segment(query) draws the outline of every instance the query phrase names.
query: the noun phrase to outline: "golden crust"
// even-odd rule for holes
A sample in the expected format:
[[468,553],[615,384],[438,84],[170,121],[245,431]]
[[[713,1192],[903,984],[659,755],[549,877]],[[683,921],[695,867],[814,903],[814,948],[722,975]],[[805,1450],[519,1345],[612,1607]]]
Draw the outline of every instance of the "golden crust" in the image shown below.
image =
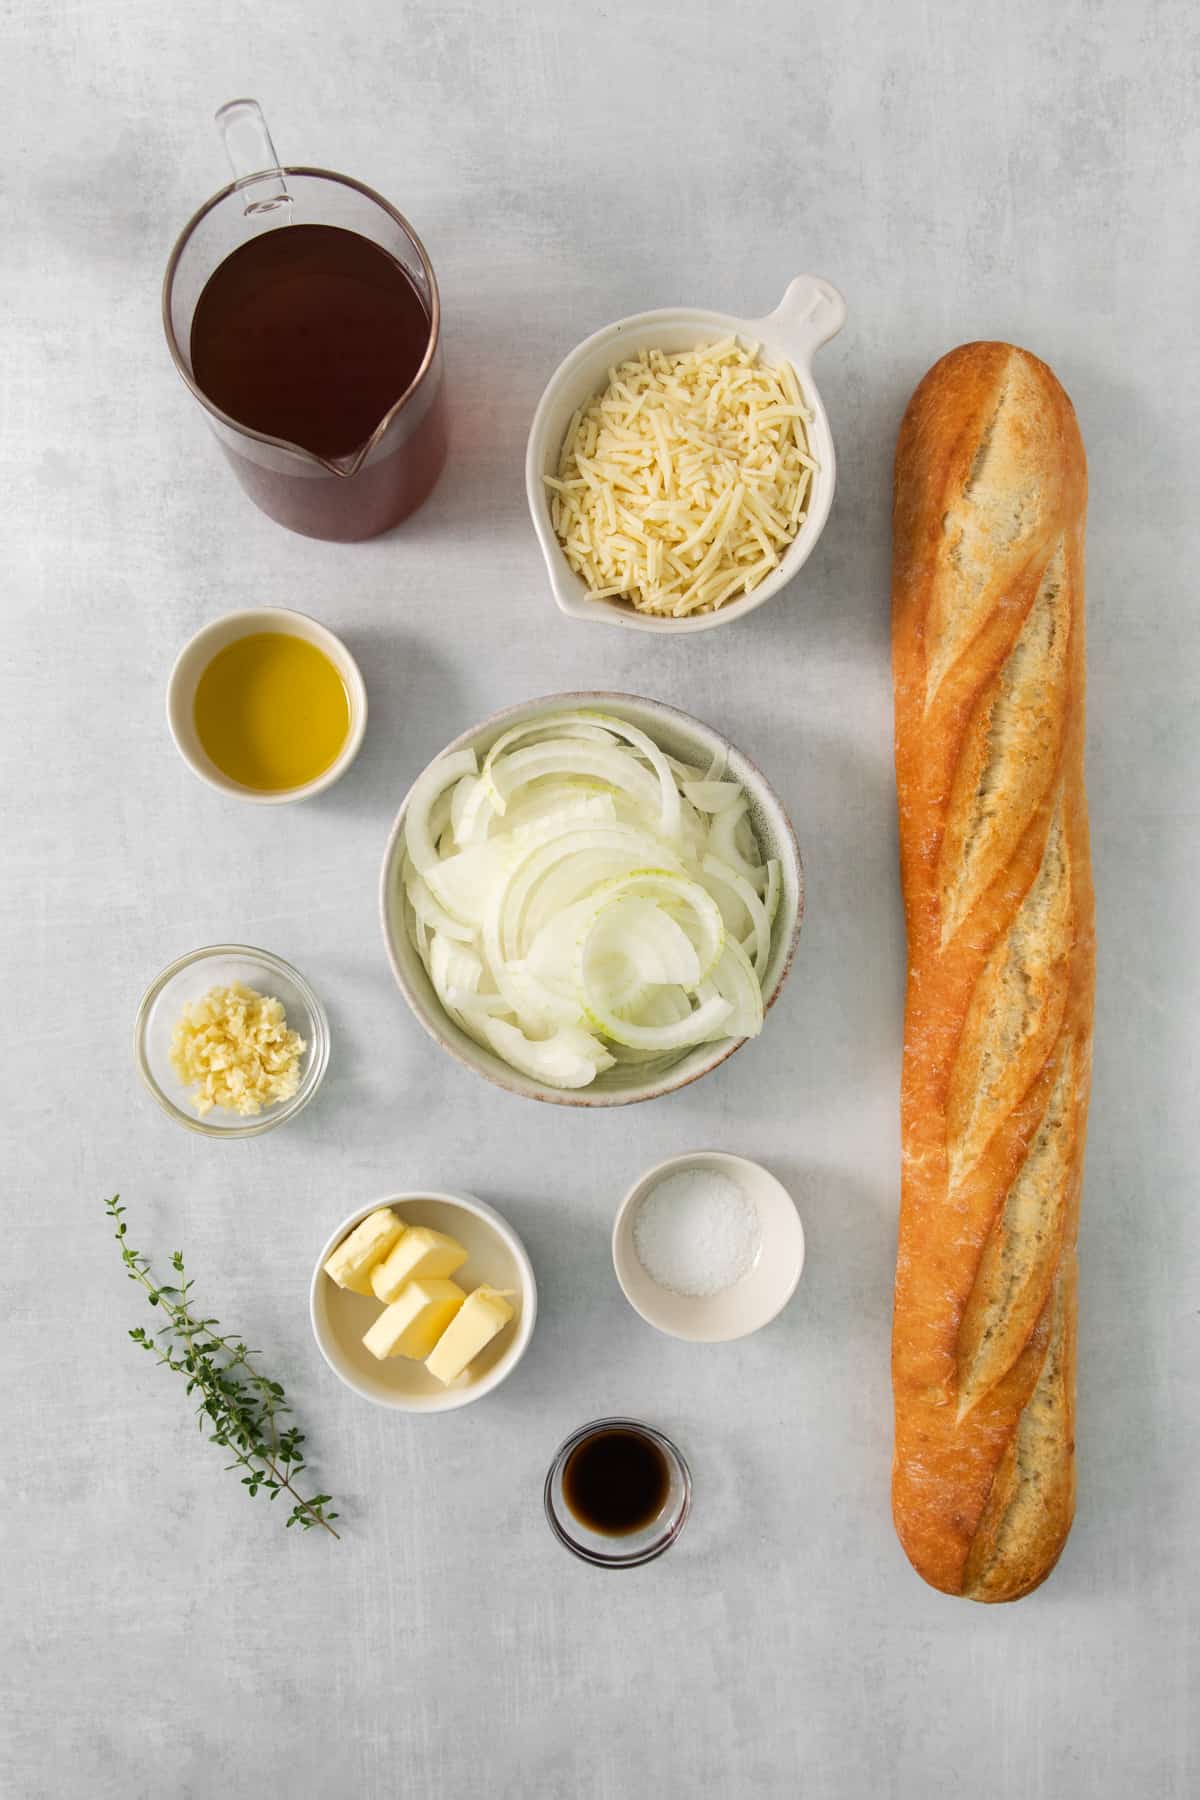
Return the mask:
[[1038,1585],[1055,1564],[1070,1527],[1074,1500],[1075,1247],[1091,1065],[1094,924],[1083,766],[1084,692],[1083,546],[1087,467],[1072,405],[1051,371],[1030,353],[999,342],[963,345],[934,365],[915,392],[901,428],[896,455],[893,519],[893,657],[901,863],[909,957],[901,1106],[903,1163],[893,1348],[896,1431],[892,1508],[899,1537],[914,1567],[934,1587],[984,1601],[1016,1599]]

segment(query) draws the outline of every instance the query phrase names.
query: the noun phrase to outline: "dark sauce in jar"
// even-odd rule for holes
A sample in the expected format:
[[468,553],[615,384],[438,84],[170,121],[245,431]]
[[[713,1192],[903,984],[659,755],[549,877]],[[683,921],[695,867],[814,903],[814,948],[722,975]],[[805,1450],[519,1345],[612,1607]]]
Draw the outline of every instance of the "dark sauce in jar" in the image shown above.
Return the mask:
[[379,245],[353,230],[322,224],[280,224],[240,244],[212,273],[197,302],[189,336],[192,378],[207,399],[244,430],[291,444],[337,465],[354,458],[402,396],[405,405],[367,461],[352,474],[293,466],[285,452],[272,452],[226,431],[218,439],[243,488],[263,511],[289,529],[323,540],[350,541],[372,537],[402,521],[420,505],[435,486],[446,456],[446,427],[440,357],[431,313],[403,265]]
[[405,269],[383,248],[357,232],[331,225],[298,223],[269,230],[239,245],[213,272],[199,298],[192,323],[190,349],[195,380],[213,402],[240,425],[297,444],[318,455],[333,458],[356,452],[413,381],[426,355],[432,330],[429,315]]
[[576,1446],[567,1459],[562,1476],[563,1496],[570,1511],[585,1527],[607,1536],[625,1536],[646,1528],[662,1512],[670,1493],[670,1469],[666,1458],[652,1438],[625,1426],[603,1427]]

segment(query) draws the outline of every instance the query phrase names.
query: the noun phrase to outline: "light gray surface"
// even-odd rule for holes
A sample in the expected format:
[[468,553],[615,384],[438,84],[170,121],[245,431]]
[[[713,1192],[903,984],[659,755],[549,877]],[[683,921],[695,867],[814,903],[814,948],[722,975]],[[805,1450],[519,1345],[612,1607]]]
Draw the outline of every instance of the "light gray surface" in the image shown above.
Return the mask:
[[[881,6],[428,5],[322,0],[258,8],[8,2],[3,10],[3,654],[6,1236],[3,1272],[4,1793],[22,1797],[515,1796],[1179,1796],[1196,1791],[1197,1165],[1197,734],[1195,245],[1197,17],[1188,0]],[[890,1286],[896,1204],[902,953],[891,770],[887,618],[889,458],[902,404],[930,360],[965,337],[1010,335],[1049,359],[1076,400],[1091,458],[1089,759],[1101,946],[1095,1085],[1082,1257],[1079,1521],[1057,1574],[1018,1608],[987,1610],[935,1596],[907,1569],[888,1520]],[[795,973],[766,1036],[707,1081],[654,1106],[595,1115],[517,1103],[434,1053],[388,977],[374,910],[377,867],[391,814],[409,778],[448,737],[501,703],[583,684],[649,691],[724,727],[780,785],[808,859],[810,912]],[[261,96],[283,155],[353,172],[411,213],[441,275],[454,410],[453,461],[431,505],[400,535],[359,548],[286,536],[242,500],[166,359],[157,287],[173,232],[224,176],[210,111],[245,91]],[[520,484],[524,431],[546,374],[579,336],[626,311],[675,301],[764,310],[803,268],[843,286],[851,319],[819,364],[843,470],[832,523],[798,585],[743,626],[671,644],[566,623],[552,611]],[[305,1315],[310,1260],[333,1222],[362,1199],[423,1183],[478,1189],[524,1233],[542,1282],[543,1316],[519,1377],[478,1409],[405,1423],[356,1401],[319,1362]],[[352,776],[315,804],[263,813],[205,790],[174,756],[163,722],[163,683],[179,643],[217,612],[262,599],[302,607],[345,634],[365,665],[372,724]],[[319,1101],[283,1132],[236,1145],[192,1139],[138,1090],[127,1038],[140,989],[169,957],[231,935],[294,959],[328,1002],[336,1052]],[[606,1234],[619,1196],[648,1162],[702,1143],[760,1156],[795,1189],[811,1260],[795,1303],[757,1339],[710,1349],[660,1340],[625,1307],[609,1269]],[[153,1317],[122,1279],[100,1200],[120,1186],[137,1239],[161,1255],[184,1243],[211,1309],[263,1346],[295,1397],[319,1477],[339,1496],[344,1542],[299,1537],[242,1492],[190,1426],[176,1381],[126,1344],[125,1327]],[[592,1413],[638,1412],[677,1435],[695,1470],[696,1513],[677,1552],[623,1578],[574,1564],[543,1527],[539,1482],[559,1438]]]

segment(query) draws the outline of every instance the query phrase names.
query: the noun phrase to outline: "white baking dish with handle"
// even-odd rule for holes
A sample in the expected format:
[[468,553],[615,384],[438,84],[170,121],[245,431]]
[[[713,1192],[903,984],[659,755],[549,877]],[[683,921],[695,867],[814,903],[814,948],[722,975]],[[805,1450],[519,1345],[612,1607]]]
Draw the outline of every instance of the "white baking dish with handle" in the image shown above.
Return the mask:
[[[838,290],[820,276],[796,276],[773,312],[762,318],[744,318],[720,312],[690,308],[668,308],[636,314],[604,328],[581,342],[561,363],[546,386],[531,423],[526,456],[526,489],[530,512],[558,607],[571,618],[664,634],[696,632],[732,622],[761,606],[788,585],[811,555],[830,513],[836,481],[836,457],[828,418],[812,374],[814,353],[840,330],[846,316],[846,303]],[[680,351],[732,335],[760,347],[766,363],[791,362],[812,415],[809,440],[818,467],[805,520],[776,568],[749,593],[728,601],[717,610],[673,619],[641,613],[626,601],[593,599],[585,581],[571,567],[553,528],[545,474],[556,474],[562,445],[574,413],[606,384],[609,368],[646,348]]]

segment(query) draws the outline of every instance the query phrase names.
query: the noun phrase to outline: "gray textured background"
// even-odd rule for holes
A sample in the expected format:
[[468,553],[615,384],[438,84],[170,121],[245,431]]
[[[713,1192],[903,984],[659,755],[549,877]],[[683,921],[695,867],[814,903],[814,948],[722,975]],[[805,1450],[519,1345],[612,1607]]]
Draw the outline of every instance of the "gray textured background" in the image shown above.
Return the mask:
[[[50,1797],[493,1796],[1128,1796],[1156,1800],[1196,1792],[1197,1164],[1197,458],[1197,11],[1188,1],[851,5],[443,5],[350,0],[193,7],[3,1],[0,63],[3,548],[5,1254],[0,1260],[5,1795]],[[902,957],[890,751],[887,494],[894,429],[915,380],[952,343],[1008,335],[1049,359],[1076,400],[1091,458],[1089,759],[1101,944],[1095,1087],[1083,1245],[1079,1520],[1057,1575],[1020,1607],[986,1611],[927,1592],[905,1564],[888,1521],[888,1337],[895,1210]],[[809,866],[810,911],[794,976],[765,1037],[712,1078],[660,1104],[605,1115],[527,1106],[484,1086],[433,1051],[390,983],[375,921],[376,870],[391,814],[413,773],[460,727],[530,693],[587,685],[648,691],[720,724],[769,771],[792,809]],[[443,284],[454,457],[435,499],[402,534],[360,548],[286,536],[241,499],[165,356],[157,288],[173,233],[225,175],[210,112],[241,92],[262,98],[284,158],[346,169],[392,196],[423,232]],[[764,311],[804,268],[843,287],[851,317],[818,366],[842,461],[830,527],[797,586],[742,627],[670,643],[566,623],[552,610],[521,493],[523,435],[545,377],[578,337],[624,312],[674,301]],[[348,1395],[318,1361],[305,1316],[309,1264],[330,1225],[361,1200],[422,1183],[476,1188],[512,1216],[536,1260],[545,1310],[520,1377],[478,1409],[406,1424]],[[206,619],[257,599],[300,606],[344,633],[366,669],[372,725],[353,774],[318,803],[264,813],[206,791],[174,756],[163,722],[163,685],[177,646]],[[297,961],[329,1003],[336,1053],[322,1096],[293,1127],[244,1145],[196,1141],[159,1114],[135,1081],[128,1036],[140,989],[169,957],[221,937],[248,938]],[[706,1349],[660,1340],[624,1307],[605,1240],[618,1197],[649,1161],[700,1143],[760,1156],[794,1187],[811,1239],[804,1287],[778,1324],[744,1345]],[[147,1248],[185,1244],[212,1310],[262,1344],[296,1399],[319,1476],[340,1498],[343,1543],[287,1535],[193,1434],[177,1384],[124,1341],[146,1309],[123,1281],[99,1203],[119,1186]],[[566,1430],[607,1409],[632,1409],[676,1433],[695,1467],[696,1513],[677,1552],[624,1578],[578,1566],[551,1542],[539,1513],[542,1470]]]

